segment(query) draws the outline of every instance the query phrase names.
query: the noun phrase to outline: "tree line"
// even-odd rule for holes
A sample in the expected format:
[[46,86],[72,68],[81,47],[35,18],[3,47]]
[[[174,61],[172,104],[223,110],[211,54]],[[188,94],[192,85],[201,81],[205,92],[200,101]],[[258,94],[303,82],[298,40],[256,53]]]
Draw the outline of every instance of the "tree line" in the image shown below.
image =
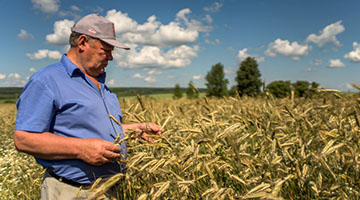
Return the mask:
[[[207,88],[206,96],[210,97],[239,96],[248,96],[255,97],[264,93],[269,93],[276,97],[281,98],[289,96],[293,90],[296,97],[304,97],[310,89],[314,89],[318,88],[319,84],[315,82],[311,82],[299,80],[294,83],[287,81],[280,80],[272,82],[265,87],[265,83],[260,80],[261,74],[258,68],[258,64],[254,57],[248,57],[240,63],[239,68],[236,73],[235,81],[237,83],[228,90],[229,81],[225,78],[224,67],[220,62],[212,66],[210,71],[207,74],[205,78],[206,82],[205,84]],[[187,98],[197,98],[199,95],[199,91],[190,80],[186,93]],[[176,84],[174,89],[173,98],[181,98],[183,95],[179,84]]]

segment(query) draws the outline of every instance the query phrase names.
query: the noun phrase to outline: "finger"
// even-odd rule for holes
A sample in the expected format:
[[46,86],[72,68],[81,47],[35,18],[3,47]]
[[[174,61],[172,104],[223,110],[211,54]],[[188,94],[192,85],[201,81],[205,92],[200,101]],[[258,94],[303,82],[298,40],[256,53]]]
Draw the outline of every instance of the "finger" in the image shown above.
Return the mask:
[[146,133],[145,132],[142,136],[142,138],[149,142],[152,142],[156,139],[148,137]]
[[103,154],[103,155],[105,158],[106,159],[112,159],[110,160],[116,159],[121,157],[121,154],[120,153],[116,153],[109,151],[105,151]]
[[164,131],[164,129],[161,129],[161,130],[156,133],[156,134],[160,136]]
[[153,123],[149,123],[149,126],[152,132],[157,132],[161,130],[161,126],[158,125]]
[[111,143],[111,144],[106,146],[105,149],[112,152],[119,153],[121,152],[121,148],[117,145],[115,145]]

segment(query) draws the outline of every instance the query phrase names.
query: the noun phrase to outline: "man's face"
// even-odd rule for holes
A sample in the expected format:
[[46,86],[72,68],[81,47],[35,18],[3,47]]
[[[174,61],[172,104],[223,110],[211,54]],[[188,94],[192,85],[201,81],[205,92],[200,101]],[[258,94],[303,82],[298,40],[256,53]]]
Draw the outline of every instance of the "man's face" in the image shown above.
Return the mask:
[[114,48],[114,47],[96,39],[89,39],[88,42],[88,47],[85,52],[84,56],[86,56],[86,66],[84,66],[87,74],[91,76],[96,77],[105,72],[105,68],[108,64],[108,61],[113,61],[112,52]]

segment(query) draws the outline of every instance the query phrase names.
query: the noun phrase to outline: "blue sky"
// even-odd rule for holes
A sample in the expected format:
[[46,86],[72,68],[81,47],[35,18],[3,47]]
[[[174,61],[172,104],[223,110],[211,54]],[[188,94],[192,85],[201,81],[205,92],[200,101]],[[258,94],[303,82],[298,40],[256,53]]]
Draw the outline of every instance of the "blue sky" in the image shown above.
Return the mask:
[[220,62],[224,65],[226,77],[229,81],[229,87],[235,84],[235,75],[242,60],[249,56],[254,57],[258,62],[262,80],[268,84],[276,80],[289,80],[293,82],[299,80],[314,81],[319,83],[321,87],[337,89],[344,91],[354,90],[350,83],[360,84],[360,28],[359,24],[360,14],[360,1],[356,0],[339,1],[331,0],[237,0],[184,0],[180,1],[170,0],[112,0],[91,1],[81,0],[17,0],[0,0],[2,5],[0,9],[1,41],[0,86],[23,86],[32,74],[47,65],[57,62],[63,53],[66,53],[69,47],[67,44],[70,27],[83,16],[92,13],[98,13],[114,22],[118,40],[132,47],[130,51],[116,49],[113,53],[114,59],[107,68],[107,84],[112,87],[173,87],[176,83],[186,88],[189,81],[193,81],[197,87],[205,87],[205,76],[212,66]]

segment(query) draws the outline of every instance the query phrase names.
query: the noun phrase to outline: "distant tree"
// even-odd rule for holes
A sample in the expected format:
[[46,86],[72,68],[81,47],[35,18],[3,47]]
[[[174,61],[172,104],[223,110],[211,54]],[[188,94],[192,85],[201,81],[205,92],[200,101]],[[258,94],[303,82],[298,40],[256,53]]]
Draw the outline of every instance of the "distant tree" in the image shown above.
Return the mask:
[[296,82],[292,84],[293,89],[295,93],[295,96],[300,97],[304,97],[306,93],[309,89],[310,83],[307,81],[296,81]]
[[235,85],[231,87],[229,91],[229,96],[233,96],[233,97],[237,95],[236,92],[237,94],[237,90],[238,90],[236,85]]
[[255,59],[250,57],[247,57],[240,65],[240,67],[238,71],[237,70],[237,75],[235,79],[237,83],[237,87],[240,95],[243,96],[243,95],[254,96],[258,95],[260,92],[260,88],[262,84],[260,79],[261,75],[261,74],[258,68],[258,65]]
[[319,83],[316,82],[312,82],[311,85],[312,90],[313,89],[317,89],[319,87]]
[[188,85],[188,87],[186,91],[187,98],[198,98],[199,94],[199,91],[198,90],[194,85],[192,81],[190,81]]
[[225,76],[223,68],[224,68],[222,64],[220,63],[215,64],[217,65],[212,66],[212,68],[208,73],[205,78],[207,82],[206,84],[207,88],[207,96],[213,96],[218,97],[227,96],[228,94],[227,88],[228,80],[224,78]]
[[268,91],[276,97],[281,98],[289,96],[291,92],[291,85],[290,81],[285,81],[279,80],[281,81],[274,81],[270,83],[270,84],[266,86],[267,91]]
[[182,98],[182,94],[183,96],[182,91],[180,87],[179,84],[176,84],[173,92],[173,98],[176,99]]

